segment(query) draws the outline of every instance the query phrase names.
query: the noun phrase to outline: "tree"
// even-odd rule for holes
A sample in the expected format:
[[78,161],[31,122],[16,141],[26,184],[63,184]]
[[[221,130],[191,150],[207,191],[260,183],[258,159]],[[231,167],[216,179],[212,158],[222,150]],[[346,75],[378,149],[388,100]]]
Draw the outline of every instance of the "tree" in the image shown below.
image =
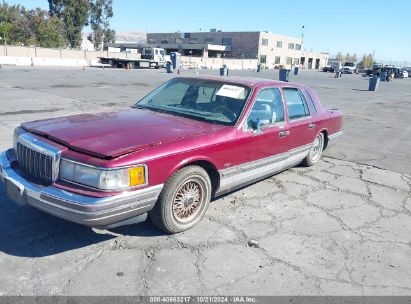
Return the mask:
[[93,32],[88,38],[94,45],[95,49],[103,49],[103,44],[111,42],[114,40],[115,31],[109,28],[109,19],[113,17],[112,0],[90,0],[90,24]]
[[88,25],[88,21],[90,9],[90,0],[78,0],[74,1],[70,0],[48,0],[49,4],[49,12],[52,17],[56,17],[62,20],[65,28],[65,36],[71,47],[76,47],[80,46],[81,42],[81,33],[84,26]]
[[58,18],[49,16],[48,11],[37,9],[30,12],[31,19],[33,23],[33,28],[35,33],[36,41],[36,45],[43,47],[52,47],[50,48],[60,47],[67,44],[64,33],[62,21]]
[[356,63],[358,60],[356,53],[355,53],[350,57],[352,58],[350,58],[352,62]]
[[7,40],[10,32],[13,27],[13,25],[11,23],[3,21],[3,22],[0,23],[0,33],[2,36],[5,45],[7,44]]
[[366,54],[364,54],[360,62],[360,64],[366,67],[367,68],[372,68],[374,63],[375,62],[373,57],[372,54],[364,55]]
[[60,47],[67,46],[67,42],[64,35],[65,31],[61,20],[57,17],[51,17],[47,11],[39,8],[28,10],[24,7],[19,5],[9,6],[4,0],[0,5],[0,35],[4,36],[4,42],[9,44],[48,47]]
[[344,59],[341,53],[342,52],[339,52],[336,57],[336,60],[339,62],[343,63],[344,61]]
[[23,13],[25,12],[25,8],[23,6],[17,5],[9,6],[7,2],[3,1],[0,5],[0,23],[4,22],[13,23],[14,20]]

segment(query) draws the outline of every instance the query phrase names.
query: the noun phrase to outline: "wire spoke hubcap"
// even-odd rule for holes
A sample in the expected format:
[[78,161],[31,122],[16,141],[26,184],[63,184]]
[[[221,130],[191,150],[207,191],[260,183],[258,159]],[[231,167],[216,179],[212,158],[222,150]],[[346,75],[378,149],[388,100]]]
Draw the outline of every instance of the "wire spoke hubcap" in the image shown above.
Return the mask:
[[201,208],[200,207],[203,201],[204,193],[202,185],[198,182],[194,180],[189,180],[180,186],[176,193],[174,198],[172,207],[174,216],[178,221],[183,223],[191,221],[197,214]]
[[316,139],[315,139],[310,151],[310,155],[311,161],[316,162],[320,157],[322,152],[323,146],[323,141],[324,139],[323,134],[318,134],[320,135],[317,135]]

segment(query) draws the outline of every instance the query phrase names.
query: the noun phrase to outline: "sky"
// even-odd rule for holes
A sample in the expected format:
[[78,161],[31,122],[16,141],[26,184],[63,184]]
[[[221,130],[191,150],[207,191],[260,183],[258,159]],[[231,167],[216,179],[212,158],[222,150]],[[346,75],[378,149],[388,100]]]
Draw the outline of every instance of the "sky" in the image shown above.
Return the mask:
[[[374,53],[376,58],[388,62],[402,62],[411,65],[411,0],[346,0],[342,1],[308,0],[287,0],[283,1],[267,0],[236,0],[190,0],[158,0],[152,1],[130,0],[113,0],[113,6],[114,16],[111,21],[112,27],[118,32],[123,32],[141,30],[148,32],[180,32],[208,31],[212,28],[219,28],[225,31],[268,31],[278,34],[300,38],[304,27],[304,48],[310,51],[328,52],[332,55],[339,53],[356,53],[358,58],[365,54]],[[21,4],[28,8],[40,7],[48,10],[48,0],[5,0],[10,4]]]

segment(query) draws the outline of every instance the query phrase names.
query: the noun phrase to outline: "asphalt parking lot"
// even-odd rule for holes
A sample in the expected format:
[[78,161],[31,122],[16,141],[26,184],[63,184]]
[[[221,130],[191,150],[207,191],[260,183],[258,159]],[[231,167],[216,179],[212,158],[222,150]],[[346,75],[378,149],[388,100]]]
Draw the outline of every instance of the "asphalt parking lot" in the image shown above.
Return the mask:
[[[291,80],[313,86],[324,106],[339,108],[344,112],[344,139],[326,152],[322,161],[312,168],[296,167],[214,201],[201,223],[190,231],[171,236],[165,235],[148,222],[107,231],[87,228],[58,219],[29,208],[22,209],[7,199],[0,183],[0,295],[305,295],[411,295],[411,78],[381,84],[378,92],[367,92],[368,80],[358,75],[346,75],[336,80],[331,73],[303,71],[299,76],[291,76]],[[0,70],[0,149],[4,150],[12,145],[13,128],[25,121],[79,113],[105,111],[126,108],[165,80],[175,76],[167,74],[162,70],[67,69],[43,69],[4,67]],[[277,78],[278,70],[255,73],[251,71],[231,71],[236,75],[271,78]],[[182,75],[195,75],[196,71],[183,69]],[[217,74],[217,71],[199,71],[200,74]],[[252,240],[256,246],[248,246]]]

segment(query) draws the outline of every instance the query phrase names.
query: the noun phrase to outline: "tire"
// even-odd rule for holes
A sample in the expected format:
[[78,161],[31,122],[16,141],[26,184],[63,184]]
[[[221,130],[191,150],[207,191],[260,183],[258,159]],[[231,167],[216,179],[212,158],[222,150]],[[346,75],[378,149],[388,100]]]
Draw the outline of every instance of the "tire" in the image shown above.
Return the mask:
[[313,143],[309,153],[303,161],[302,164],[305,166],[309,167],[315,165],[321,158],[324,147],[325,138],[324,133],[319,133],[316,137]]
[[178,233],[190,229],[202,219],[208,208],[211,198],[212,188],[210,178],[206,171],[202,168],[197,166],[188,166],[177,171],[167,180],[157,202],[154,207],[149,213],[151,221],[160,229],[167,233]]

